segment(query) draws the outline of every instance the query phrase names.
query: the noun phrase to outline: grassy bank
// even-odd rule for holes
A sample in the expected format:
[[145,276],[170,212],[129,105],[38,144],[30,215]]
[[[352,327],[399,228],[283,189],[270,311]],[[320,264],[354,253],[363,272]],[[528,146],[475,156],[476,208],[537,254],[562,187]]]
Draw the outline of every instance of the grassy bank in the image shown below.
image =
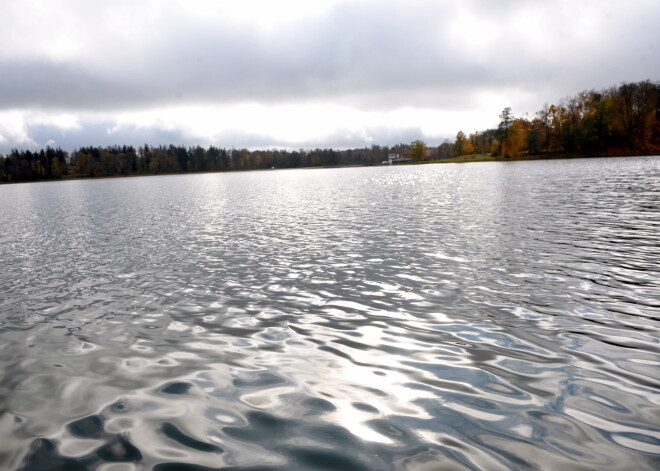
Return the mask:
[[534,160],[550,160],[565,159],[584,158],[607,157],[620,157],[647,156],[651,155],[658,156],[660,152],[631,152],[622,151],[601,155],[584,155],[557,153],[537,154],[525,154],[515,157],[493,156],[487,153],[465,155],[453,157],[445,159],[431,160],[424,160],[402,163],[395,165],[415,165],[435,163],[457,163],[480,162],[502,161],[505,162]]

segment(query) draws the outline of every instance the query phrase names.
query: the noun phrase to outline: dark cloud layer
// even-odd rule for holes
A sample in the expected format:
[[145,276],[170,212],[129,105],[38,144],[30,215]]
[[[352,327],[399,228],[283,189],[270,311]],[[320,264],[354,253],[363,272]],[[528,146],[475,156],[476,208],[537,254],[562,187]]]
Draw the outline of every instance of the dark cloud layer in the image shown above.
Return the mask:
[[[528,1],[507,2],[465,2],[463,12],[447,2],[357,2],[336,5],[327,15],[266,32],[246,25],[241,28],[230,22],[202,23],[189,17],[174,18],[175,10],[166,15],[160,27],[148,26],[159,34],[159,40],[140,43],[140,55],[118,50],[126,47],[126,40],[113,45],[106,40],[90,37],[96,55],[107,60],[88,61],[84,56],[58,61],[29,57],[0,60],[0,108],[48,108],[82,110],[109,110],[210,102],[221,103],[242,101],[281,102],[312,100],[335,100],[359,106],[452,106],[452,98],[461,94],[468,97],[474,89],[559,89],[567,84],[601,86],[605,76],[608,83],[653,78],[660,73],[660,64],[656,59],[660,35],[655,25],[660,6],[637,17],[616,19],[621,4],[603,2],[601,9],[592,11],[598,28],[615,27],[596,32],[597,41],[561,24],[546,26],[553,35],[533,42],[526,33],[514,30],[516,14],[536,7]],[[576,28],[582,24],[561,11],[563,3],[548,2],[548,22],[564,20]],[[472,43],[487,28],[502,26],[488,41]],[[478,21],[459,23],[465,15]],[[456,28],[473,25],[473,29],[456,32]]]

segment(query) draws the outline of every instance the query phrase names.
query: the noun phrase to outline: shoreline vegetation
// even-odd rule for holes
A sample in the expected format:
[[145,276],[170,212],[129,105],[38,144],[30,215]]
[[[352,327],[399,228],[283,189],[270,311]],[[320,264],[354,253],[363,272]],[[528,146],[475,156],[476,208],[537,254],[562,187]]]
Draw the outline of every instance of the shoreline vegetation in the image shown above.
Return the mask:
[[[487,153],[456,156],[433,160],[428,159],[393,163],[391,166],[410,166],[433,164],[451,164],[497,162],[516,162],[546,160],[564,160],[598,158],[655,157],[660,157],[660,150],[652,153],[647,152],[633,153],[618,153],[610,155],[581,155],[559,154],[526,154],[514,158],[499,156],[493,156]],[[208,170],[134,174],[122,174],[98,176],[85,176],[69,175],[56,179],[23,181],[14,183],[27,183],[57,181],[65,181],[99,179],[125,178],[159,176],[170,176],[190,174],[208,174],[251,171],[287,170],[296,169],[323,169],[380,166],[390,166],[381,162],[374,164],[355,164],[349,165],[345,164],[322,166],[324,165],[299,167],[230,169],[224,170]],[[2,184],[7,182],[0,182]]]
[[548,160],[564,160],[588,158],[616,158],[631,157],[660,156],[660,151],[637,152],[623,151],[606,154],[595,154],[591,155],[585,154],[572,154],[558,153],[536,154],[522,154],[516,157],[502,156],[494,156],[489,153],[462,155],[440,160],[433,160],[411,161],[394,165],[412,165],[436,163],[464,163],[487,162],[510,162],[525,161]]
[[340,167],[382,165],[394,158],[394,165],[410,165],[430,163],[451,163],[536,160],[601,157],[660,155],[660,81],[647,81],[627,83],[601,91],[584,91],[575,96],[562,99],[558,105],[546,105],[532,116],[526,115],[516,117],[508,106],[501,113],[499,127],[469,134],[459,131],[454,141],[446,140],[438,146],[428,146],[421,140],[390,146],[375,145],[359,149],[269,150],[227,149],[214,146],[140,146],[81,147],[70,153],[58,148],[47,147],[39,150],[13,150],[8,154],[0,156],[0,183],[100,178],[267,169]]

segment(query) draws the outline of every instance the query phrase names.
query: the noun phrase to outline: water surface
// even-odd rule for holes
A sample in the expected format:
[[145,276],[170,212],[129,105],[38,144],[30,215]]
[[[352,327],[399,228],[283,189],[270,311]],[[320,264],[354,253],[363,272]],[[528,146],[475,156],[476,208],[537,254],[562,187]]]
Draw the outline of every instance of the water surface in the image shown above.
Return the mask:
[[533,162],[311,170],[291,170],[23,184],[0,186],[0,468],[11,470],[205,470],[209,469],[470,470],[660,469],[660,161],[656,157]]

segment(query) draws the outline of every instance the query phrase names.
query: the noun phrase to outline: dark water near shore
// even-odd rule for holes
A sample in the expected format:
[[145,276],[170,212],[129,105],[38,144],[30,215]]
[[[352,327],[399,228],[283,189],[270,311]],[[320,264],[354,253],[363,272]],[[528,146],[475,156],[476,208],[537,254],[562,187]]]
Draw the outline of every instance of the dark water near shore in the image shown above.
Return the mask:
[[0,188],[0,470],[94,469],[106,471],[239,469],[436,470],[652,470],[660,467],[660,158],[630,158],[561,161],[231,173],[13,185]]

